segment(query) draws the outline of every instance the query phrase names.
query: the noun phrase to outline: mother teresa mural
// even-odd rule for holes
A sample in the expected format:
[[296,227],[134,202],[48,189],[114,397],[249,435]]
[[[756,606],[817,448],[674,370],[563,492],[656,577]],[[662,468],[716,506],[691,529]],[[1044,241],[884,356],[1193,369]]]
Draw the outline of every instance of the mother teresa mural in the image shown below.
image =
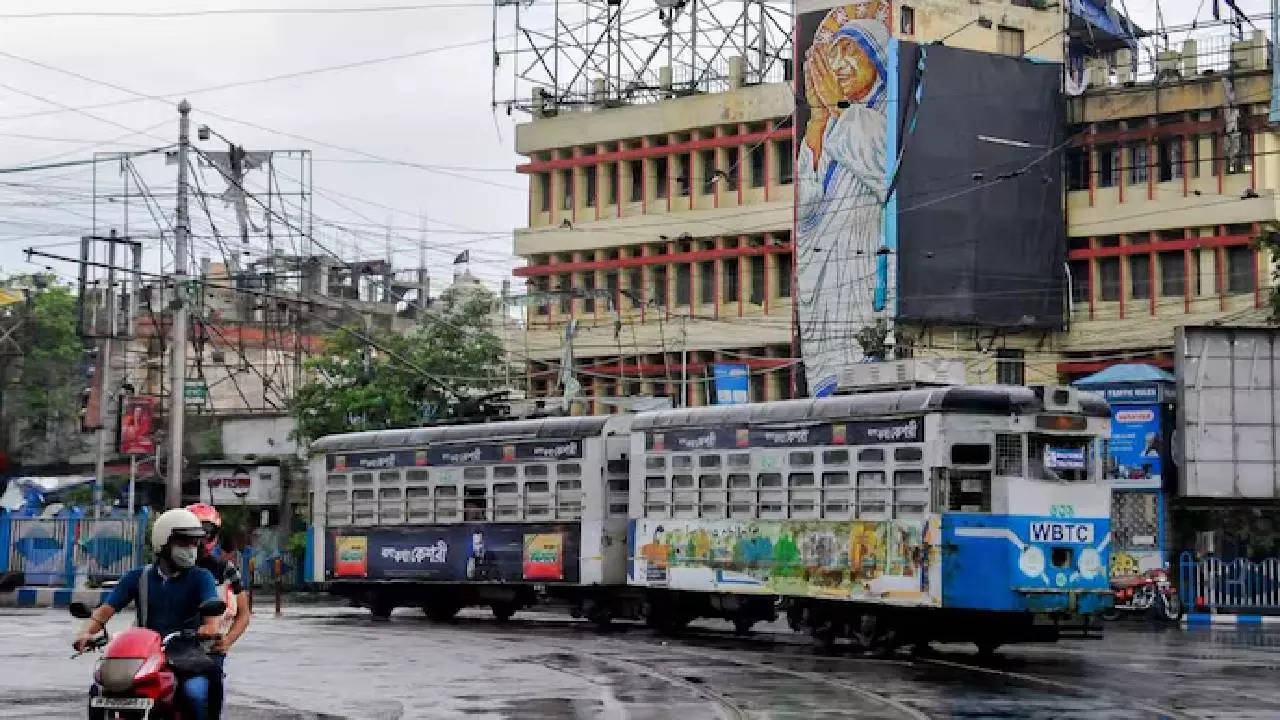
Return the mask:
[[888,255],[877,255],[883,241],[882,204],[886,181],[886,144],[888,84],[897,80],[889,76],[887,60],[890,38],[888,0],[865,0],[799,16],[797,38],[802,54],[797,121],[799,144],[797,158],[797,281],[800,338],[810,393],[823,394],[833,388],[840,369],[863,358],[860,346],[852,339],[857,330],[881,316],[891,319],[888,291],[892,270]]

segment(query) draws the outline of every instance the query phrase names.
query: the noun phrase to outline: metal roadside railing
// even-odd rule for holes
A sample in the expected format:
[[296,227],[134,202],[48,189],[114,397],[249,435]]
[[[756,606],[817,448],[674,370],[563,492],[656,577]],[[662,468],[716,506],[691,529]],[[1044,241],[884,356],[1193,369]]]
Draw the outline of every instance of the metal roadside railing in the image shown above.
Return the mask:
[[52,587],[75,587],[78,577],[89,583],[116,580],[130,569],[141,565],[146,544],[145,535],[150,515],[145,511],[132,518],[106,518],[97,520],[76,516],[60,518],[23,518],[0,512],[0,572],[22,573],[24,585]]
[[1183,552],[1179,561],[1179,591],[1183,606],[1192,609],[1203,609],[1213,612],[1247,612],[1263,614],[1280,614],[1280,558],[1271,558],[1255,561],[1244,559],[1225,560],[1212,556],[1197,559],[1191,552]]

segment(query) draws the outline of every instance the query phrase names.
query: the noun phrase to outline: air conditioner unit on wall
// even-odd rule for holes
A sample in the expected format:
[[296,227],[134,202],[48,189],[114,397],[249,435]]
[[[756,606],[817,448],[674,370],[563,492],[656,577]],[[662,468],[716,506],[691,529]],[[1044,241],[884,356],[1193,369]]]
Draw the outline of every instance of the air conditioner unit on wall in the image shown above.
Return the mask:
[[901,360],[860,363],[846,367],[839,375],[837,385],[839,392],[862,392],[881,389],[914,387],[924,385],[958,385],[967,383],[965,365],[962,360],[942,358],[913,358]]

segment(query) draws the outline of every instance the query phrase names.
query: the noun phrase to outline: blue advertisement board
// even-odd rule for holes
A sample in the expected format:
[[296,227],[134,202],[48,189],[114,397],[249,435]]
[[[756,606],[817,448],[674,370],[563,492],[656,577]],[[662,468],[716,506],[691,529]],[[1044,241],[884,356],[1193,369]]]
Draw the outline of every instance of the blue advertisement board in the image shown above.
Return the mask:
[[749,366],[745,364],[733,364],[717,363],[712,365],[716,396],[715,405],[744,404],[750,402],[749,387]]
[[1162,468],[1161,450],[1162,444],[1161,405],[1153,404],[1122,404],[1112,405],[1112,415],[1110,449],[1110,460],[1107,470],[1107,477],[1116,488],[1160,488]]

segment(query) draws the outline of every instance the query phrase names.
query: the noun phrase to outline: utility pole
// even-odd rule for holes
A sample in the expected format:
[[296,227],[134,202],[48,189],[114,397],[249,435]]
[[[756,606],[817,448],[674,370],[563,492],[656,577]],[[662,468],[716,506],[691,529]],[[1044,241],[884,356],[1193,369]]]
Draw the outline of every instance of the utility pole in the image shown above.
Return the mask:
[[190,225],[188,211],[188,156],[190,148],[190,103],[184,99],[178,106],[180,117],[178,149],[178,172],[175,229],[172,318],[172,368],[169,445],[170,457],[166,483],[166,507],[172,509],[180,506],[183,471],[186,348],[187,332],[186,275],[188,234]]
[[110,411],[113,339],[117,331],[117,321],[115,291],[116,231],[111,229],[108,253],[108,267],[105,293],[106,335],[100,345],[99,409],[95,481],[93,490],[94,520],[100,519],[103,500],[103,491],[105,479],[105,461],[107,449],[108,427]]

